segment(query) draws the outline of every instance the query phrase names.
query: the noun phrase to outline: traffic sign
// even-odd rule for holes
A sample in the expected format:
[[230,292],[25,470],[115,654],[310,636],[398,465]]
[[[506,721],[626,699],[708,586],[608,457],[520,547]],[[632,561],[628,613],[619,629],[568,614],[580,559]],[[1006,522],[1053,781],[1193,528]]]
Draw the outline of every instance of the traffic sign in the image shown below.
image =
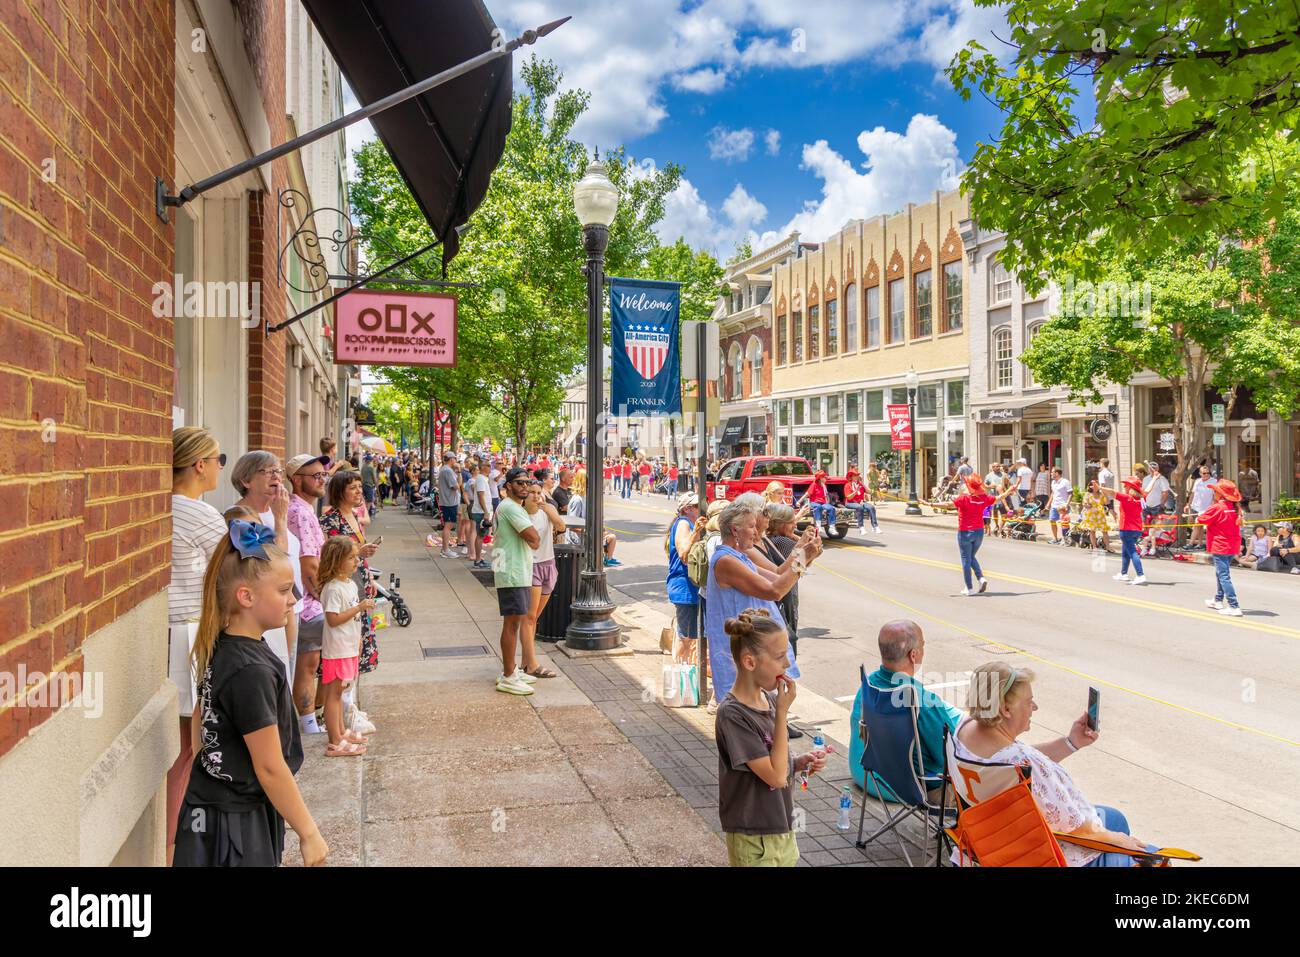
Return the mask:
[[1211,409],[1213,420],[1213,424],[1215,428],[1223,428],[1225,424],[1225,418],[1226,408],[1224,404],[1213,404]]
[[1226,435],[1222,432],[1215,432],[1213,436],[1213,446],[1226,446]]

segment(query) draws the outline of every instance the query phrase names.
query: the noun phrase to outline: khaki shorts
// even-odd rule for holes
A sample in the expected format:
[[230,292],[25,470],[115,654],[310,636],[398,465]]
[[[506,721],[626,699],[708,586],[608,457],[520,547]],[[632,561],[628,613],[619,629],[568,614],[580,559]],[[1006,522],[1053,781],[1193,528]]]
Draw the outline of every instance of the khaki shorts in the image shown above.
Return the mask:
[[725,833],[729,864],[734,867],[794,867],[800,859],[795,832],[791,831],[784,834],[770,835],[754,835],[732,832]]

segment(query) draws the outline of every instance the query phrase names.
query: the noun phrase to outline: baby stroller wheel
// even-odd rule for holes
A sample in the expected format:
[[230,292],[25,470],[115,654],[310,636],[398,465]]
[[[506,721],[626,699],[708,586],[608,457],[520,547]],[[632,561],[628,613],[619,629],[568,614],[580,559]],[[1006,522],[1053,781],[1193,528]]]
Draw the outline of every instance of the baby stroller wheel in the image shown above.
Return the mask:
[[406,605],[394,603],[392,610],[393,618],[400,627],[408,627],[413,619],[410,612]]

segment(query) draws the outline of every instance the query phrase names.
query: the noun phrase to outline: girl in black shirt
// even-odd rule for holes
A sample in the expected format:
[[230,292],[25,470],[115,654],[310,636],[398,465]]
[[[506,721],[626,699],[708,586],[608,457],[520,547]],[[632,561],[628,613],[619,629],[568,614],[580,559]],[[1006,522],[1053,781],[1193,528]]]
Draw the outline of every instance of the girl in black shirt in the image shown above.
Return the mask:
[[304,864],[322,864],[329,851],[293,779],[303,759],[298,720],[282,662],[261,638],[266,630],[280,626],[295,602],[293,575],[287,556],[274,545],[274,531],[260,524],[236,520],[215,550],[204,577],[202,612],[192,655],[198,697],[191,725],[195,758],[178,821],[174,866],[278,866],[282,858],[285,820],[298,832]]

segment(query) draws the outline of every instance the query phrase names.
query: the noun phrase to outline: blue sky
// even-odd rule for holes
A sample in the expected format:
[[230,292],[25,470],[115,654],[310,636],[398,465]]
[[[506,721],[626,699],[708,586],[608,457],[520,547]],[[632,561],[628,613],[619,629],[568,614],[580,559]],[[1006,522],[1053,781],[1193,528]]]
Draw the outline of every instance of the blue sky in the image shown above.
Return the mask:
[[569,14],[574,19],[529,49],[558,63],[567,84],[589,90],[592,104],[574,134],[590,146],[625,145],[634,157],[685,166],[684,182],[670,198],[660,235],[667,242],[681,235],[725,259],[743,238],[761,246],[797,228],[806,240],[819,241],[853,218],[891,212],[909,201],[924,201],[935,188],[951,188],[978,141],[991,139],[1001,125],[997,111],[978,96],[964,103],[940,72],[953,53],[971,38],[998,52],[1008,49],[992,35],[1008,36],[1001,9],[977,7],[969,0],[575,0],[485,0],[506,36]]

